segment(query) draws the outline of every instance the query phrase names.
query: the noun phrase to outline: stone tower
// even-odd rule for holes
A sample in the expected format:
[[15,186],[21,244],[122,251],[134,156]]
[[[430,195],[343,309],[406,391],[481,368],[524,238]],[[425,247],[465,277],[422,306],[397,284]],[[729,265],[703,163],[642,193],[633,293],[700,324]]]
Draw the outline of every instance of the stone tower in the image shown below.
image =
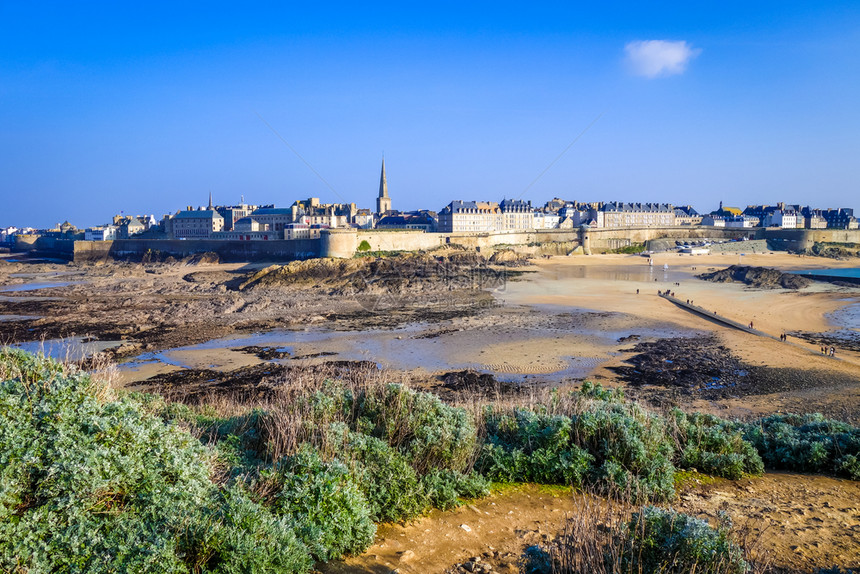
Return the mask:
[[391,200],[388,193],[387,183],[385,169],[384,157],[383,156],[378,198],[376,201],[377,213],[383,214],[391,209]]

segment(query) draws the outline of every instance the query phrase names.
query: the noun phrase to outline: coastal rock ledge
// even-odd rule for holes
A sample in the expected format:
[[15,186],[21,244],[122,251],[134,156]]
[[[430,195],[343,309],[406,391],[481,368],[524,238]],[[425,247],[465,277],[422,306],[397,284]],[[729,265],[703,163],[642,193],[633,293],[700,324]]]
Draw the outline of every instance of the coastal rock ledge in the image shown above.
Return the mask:
[[812,280],[796,274],[785,273],[771,268],[733,265],[725,269],[698,275],[697,277],[704,280],[723,283],[730,282],[742,282],[753,287],[762,288],[772,288],[801,289],[811,284]]

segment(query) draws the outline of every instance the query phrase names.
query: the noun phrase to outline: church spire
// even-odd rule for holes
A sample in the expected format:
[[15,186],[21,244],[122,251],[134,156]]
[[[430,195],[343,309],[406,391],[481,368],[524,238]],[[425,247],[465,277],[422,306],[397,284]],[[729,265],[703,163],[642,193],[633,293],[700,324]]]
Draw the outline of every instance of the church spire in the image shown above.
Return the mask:
[[209,210],[213,210],[212,196],[212,192],[210,190],[209,195],[208,211]]
[[383,214],[391,210],[391,200],[388,193],[384,156],[383,155],[379,189],[379,193],[376,201],[378,214]]
[[382,160],[382,164],[378,198],[389,198],[388,192],[386,175],[385,168],[385,161],[383,156]]

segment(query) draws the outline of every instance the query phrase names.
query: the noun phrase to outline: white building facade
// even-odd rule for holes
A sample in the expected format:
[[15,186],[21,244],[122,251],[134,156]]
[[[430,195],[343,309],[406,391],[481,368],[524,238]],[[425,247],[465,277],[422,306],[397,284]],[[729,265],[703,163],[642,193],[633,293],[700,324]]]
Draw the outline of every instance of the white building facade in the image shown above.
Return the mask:
[[111,225],[107,225],[105,226],[101,226],[90,228],[85,230],[85,241],[111,241],[118,238],[118,231],[117,226]]

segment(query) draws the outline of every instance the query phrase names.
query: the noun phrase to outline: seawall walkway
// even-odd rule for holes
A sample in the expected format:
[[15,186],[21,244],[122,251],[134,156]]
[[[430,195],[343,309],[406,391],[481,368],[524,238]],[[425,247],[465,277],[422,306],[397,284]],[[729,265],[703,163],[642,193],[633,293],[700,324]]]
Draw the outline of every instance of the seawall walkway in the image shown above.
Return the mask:
[[[779,341],[779,338],[762,331],[752,328],[746,325],[725,317],[701,307],[691,304],[665,293],[660,292],[659,296],[670,301],[680,307],[715,322],[758,336],[768,338]],[[811,348],[806,345],[787,340],[780,342],[799,348],[816,355],[821,355],[820,349]],[[831,358],[841,361],[845,361],[845,357],[837,356]],[[849,359],[848,362],[856,364],[856,362]]]
[[750,327],[749,326],[719,315],[714,310],[713,312],[701,307],[691,304],[665,293],[660,292],[659,296],[687,310],[716,322],[738,329],[751,334],[776,340],[780,339],[769,334]]

